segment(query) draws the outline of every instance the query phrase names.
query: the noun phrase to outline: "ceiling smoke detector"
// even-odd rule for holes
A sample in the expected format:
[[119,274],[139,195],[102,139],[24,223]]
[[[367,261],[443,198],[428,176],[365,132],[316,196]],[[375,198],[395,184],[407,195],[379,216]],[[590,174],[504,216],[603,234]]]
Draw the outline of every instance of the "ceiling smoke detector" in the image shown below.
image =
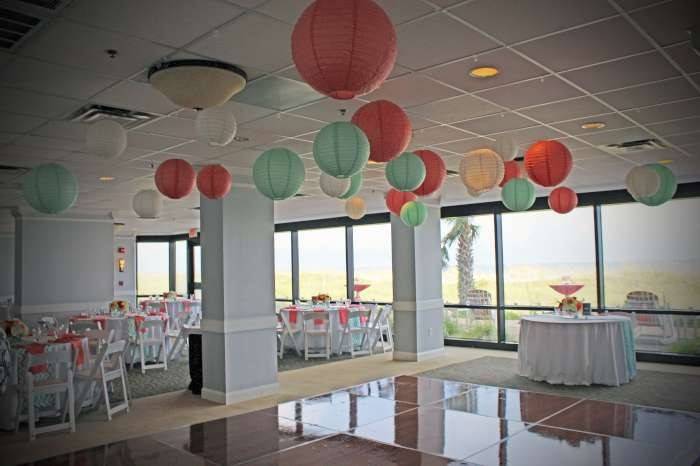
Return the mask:
[[642,139],[644,140],[629,141],[621,143],[610,144],[599,147],[605,151],[619,155],[632,154],[643,151],[664,149],[667,147],[656,139]]

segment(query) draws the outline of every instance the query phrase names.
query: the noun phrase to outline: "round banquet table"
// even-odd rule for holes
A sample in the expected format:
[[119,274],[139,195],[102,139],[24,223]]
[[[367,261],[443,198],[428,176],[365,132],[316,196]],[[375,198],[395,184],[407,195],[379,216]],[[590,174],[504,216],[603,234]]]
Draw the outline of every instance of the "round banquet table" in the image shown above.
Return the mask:
[[634,339],[630,319],[623,316],[592,316],[577,319],[553,315],[524,316],[520,322],[520,339],[518,351],[520,375],[538,381],[545,381],[552,384],[577,385],[586,385],[597,384],[615,386],[630,382],[636,374]]

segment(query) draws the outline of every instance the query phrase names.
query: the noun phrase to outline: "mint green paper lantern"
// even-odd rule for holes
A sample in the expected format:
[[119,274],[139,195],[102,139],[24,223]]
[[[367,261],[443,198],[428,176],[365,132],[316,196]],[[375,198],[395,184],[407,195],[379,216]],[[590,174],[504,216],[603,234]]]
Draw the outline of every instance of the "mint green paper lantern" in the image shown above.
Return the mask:
[[273,200],[283,200],[294,196],[300,189],[305,179],[305,170],[304,165],[300,157],[294,152],[285,148],[273,148],[262,153],[255,162],[253,168],[253,176],[255,185],[260,192],[267,197]]
[[318,166],[324,173],[340,179],[349,178],[361,171],[369,160],[370,148],[367,137],[359,127],[349,122],[335,122],[323,127],[313,141],[313,155]]
[[348,189],[340,198],[345,200],[350,198],[356,195],[359,191],[362,185],[363,181],[363,177],[362,172],[358,172],[350,178],[350,185]]
[[638,198],[640,202],[648,206],[659,206],[672,199],[676,192],[677,186],[677,181],[675,176],[669,168],[663,165],[656,163],[645,165],[659,174],[660,181],[659,188],[656,193],[650,196],[642,197]]
[[516,178],[509,181],[503,186],[501,194],[503,204],[511,211],[524,211],[529,209],[535,203],[535,190],[534,186],[528,179]]
[[409,201],[403,205],[400,211],[400,217],[404,224],[410,227],[414,227],[422,225],[427,217],[427,208],[421,201]]
[[418,188],[424,181],[426,174],[425,164],[419,156],[411,152],[405,152],[396,158],[388,162],[385,168],[386,177],[390,185],[394,188],[400,191],[412,191]]
[[75,203],[78,197],[79,188],[77,179],[71,172],[61,165],[53,163],[46,163],[33,168],[23,179],[23,192],[25,200],[38,212],[46,214],[58,214],[72,207]]

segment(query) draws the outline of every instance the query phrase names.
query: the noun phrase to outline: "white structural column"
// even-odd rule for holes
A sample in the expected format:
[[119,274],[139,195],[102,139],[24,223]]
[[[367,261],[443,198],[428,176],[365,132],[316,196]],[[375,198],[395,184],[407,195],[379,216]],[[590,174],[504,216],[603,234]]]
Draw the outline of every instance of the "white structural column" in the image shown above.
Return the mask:
[[274,231],[273,202],[251,187],[235,186],[224,200],[210,200],[201,195],[202,298],[203,312],[202,328],[203,338],[203,384],[202,397],[211,401],[228,404],[269,394],[277,389],[277,372],[274,295]]
[[391,215],[392,245],[393,298],[395,342],[394,360],[417,361],[441,355],[444,351],[443,332],[442,266],[440,244],[440,207],[428,207],[428,216],[423,225],[415,228],[407,227],[397,215]]

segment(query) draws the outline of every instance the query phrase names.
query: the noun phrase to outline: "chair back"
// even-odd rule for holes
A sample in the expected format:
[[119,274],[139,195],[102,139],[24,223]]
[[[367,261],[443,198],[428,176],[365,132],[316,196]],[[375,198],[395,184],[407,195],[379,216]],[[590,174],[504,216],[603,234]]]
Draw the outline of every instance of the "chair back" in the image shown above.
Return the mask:
[[129,325],[127,317],[107,317],[104,321],[104,330],[110,330],[114,331],[114,335],[112,341],[116,341],[128,338]]
[[635,309],[654,309],[658,308],[658,304],[659,300],[657,295],[651,292],[647,291],[632,291],[627,294],[626,298],[625,307]]
[[29,369],[42,366],[46,367],[46,371],[40,372],[49,374],[47,379],[42,377],[42,383],[57,383],[62,383],[67,382],[72,378],[73,360],[72,349],[70,345],[66,345],[66,348],[49,351],[47,350],[40,354],[28,354],[26,370],[28,375],[27,379],[33,381],[33,372]]
[[147,317],[140,325],[137,333],[141,335],[143,339],[153,340],[162,338],[164,333],[164,324],[163,320],[159,317],[155,317],[149,318]]
[[372,309],[356,308],[351,308],[349,311],[348,320],[349,324],[356,328],[371,328],[374,324],[372,321]]
[[329,311],[325,310],[317,311],[303,312],[303,316],[304,328],[312,327],[316,330],[322,329],[329,330],[330,326],[330,316]]
[[89,320],[78,320],[70,323],[71,330],[75,333],[84,333],[90,330],[100,330],[100,325],[96,322]]

